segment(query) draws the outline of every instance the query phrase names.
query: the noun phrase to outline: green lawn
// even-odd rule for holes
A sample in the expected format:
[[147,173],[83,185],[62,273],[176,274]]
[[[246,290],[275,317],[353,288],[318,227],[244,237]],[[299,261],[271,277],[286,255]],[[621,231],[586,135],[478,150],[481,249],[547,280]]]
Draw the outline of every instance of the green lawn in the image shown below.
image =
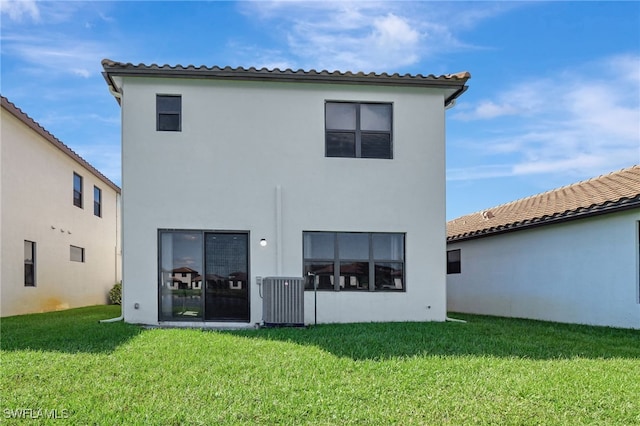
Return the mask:
[[[640,331],[590,327],[456,314],[469,323],[417,323],[325,325],[302,329],[267,329],[236,332],[217,332],[181,329],[145,329],[122,323],[97,323],[101,319],[119,315],[119,307],[99,306],[52,313],[3,318],[1,322],[1,343],[0,424],[98,424],[102,425],[249,424],[319,424],[324,425],[361,424],[412,424],[617,425],[640,425]],[[45,420],[46,416],[67,418],[63,420]]]

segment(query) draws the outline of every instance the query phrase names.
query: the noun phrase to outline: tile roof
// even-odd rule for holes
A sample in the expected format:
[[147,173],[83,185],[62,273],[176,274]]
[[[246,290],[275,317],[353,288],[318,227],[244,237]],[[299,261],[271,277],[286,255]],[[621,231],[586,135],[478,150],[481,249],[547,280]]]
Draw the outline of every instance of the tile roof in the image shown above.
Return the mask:
[[62,151],[74,160],[87,169],[108,186],[115,190],[118,194],[121,192],[120,188],[84,159],[43,127],[14,104],[3,96],[0,96],[2,109],[4,109],[56,147]]
[[378,85],[425,87],[436,87],[448,89],[452,89],[453,93],[445,100],[445,105],[449,104],[459,96],[467,89],[466,82],[471,76],[469,72],[463,72],[436,76],[432,74],[426,75],[399,74],[351,72],[304,70],[255,68],[206,66],[160,65],[155,64],[149,65],[117,62],[109,59],[102,59],[102,65],[105,71],[103,75],[111,89],[117,89],[111,77],[116,76],[142,76],[196,78],[207,78],[260,81],[279,81],[319,83],[373,84]]
[[625,169],[546,192],[457,218],[447,223],[447,241],[451,242],[471,239],[538,226],[632,208],[640,208],[640,166],[636,165]]

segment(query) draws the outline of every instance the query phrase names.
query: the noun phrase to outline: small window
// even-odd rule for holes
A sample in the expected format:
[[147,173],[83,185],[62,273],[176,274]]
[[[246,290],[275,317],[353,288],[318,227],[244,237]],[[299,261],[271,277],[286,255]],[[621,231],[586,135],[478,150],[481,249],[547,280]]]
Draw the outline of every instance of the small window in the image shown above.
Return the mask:
[[83,206],[82,192],[83,190],[83,177],[74,172],[73,177],[73,204],[81,209]]
[[80,262],[85,262],[85,255],[84,248],[79,247],[71,245],[70,248],[70,259],[71,261]]
[[157,113],[157,131],[181,131],[181,95],[157,95],[156,101]]
[[457,274],[461,273],[461,252],[460,248],[455,250],[451,250],[447,251],[447,274]]
[[35,249],[37,243],[25,240],[24,243],[24,286],[35,286],[36,282],[35,267]]
[[306,290],[363,291],[405,291],[404,274],[404,234],[388,233],[303,232],[303,243],[304,275],[309,277],[306,286]]
[[101,189],[95,186],[94,187],[94,215],[100,217],[102,216],[101,203]]
[[392,105],[383,103],[360,103],[338,102],[326,102],[325,107],[325,157],[344,157],[389,159],[393,158],[392,143]]

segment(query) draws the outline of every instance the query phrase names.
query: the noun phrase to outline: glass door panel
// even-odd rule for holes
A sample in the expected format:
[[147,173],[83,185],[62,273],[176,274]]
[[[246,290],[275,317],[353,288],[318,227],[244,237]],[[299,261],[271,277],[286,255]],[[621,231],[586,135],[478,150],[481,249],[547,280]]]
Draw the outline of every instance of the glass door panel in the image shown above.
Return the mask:
[[249,321],[248,260],[248,235],[243,233],[205,233],[205,320]]
[[203,316],[202,283],[202,233],[186,231],[160,231],[160,269],[159,273],[160,297],[160,318],[165,321],[176,320],[202,320]]

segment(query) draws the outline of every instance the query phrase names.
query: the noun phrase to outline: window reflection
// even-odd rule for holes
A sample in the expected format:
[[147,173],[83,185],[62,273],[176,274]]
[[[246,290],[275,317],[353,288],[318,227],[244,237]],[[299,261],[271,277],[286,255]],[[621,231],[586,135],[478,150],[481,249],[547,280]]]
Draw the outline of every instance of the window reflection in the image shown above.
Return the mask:
[[166,231],[160,233],[161,318],[165,320],[186,319],[202,319],[202,277],[200,272],[202,268],[202,235],[198,232],[180,232]]
[[309,290],[362,291],[405,291],[404,272],[404,234],[398,233],[334,232],[303,232],[303,240],[304,274],[309,277],[305,288]]

